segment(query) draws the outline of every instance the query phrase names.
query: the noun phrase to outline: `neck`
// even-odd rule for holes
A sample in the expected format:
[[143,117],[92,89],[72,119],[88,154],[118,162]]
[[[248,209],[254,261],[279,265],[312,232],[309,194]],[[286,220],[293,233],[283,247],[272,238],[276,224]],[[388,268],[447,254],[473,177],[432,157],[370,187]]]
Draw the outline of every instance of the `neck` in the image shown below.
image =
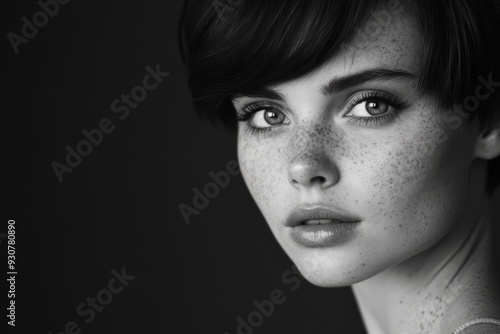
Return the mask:
[[473,207],[442,240],[425,251],[362,282],[352,285],[353,291],[369,334],[434,333],[450,333],[465,321],[480,317],[497,317],[500,310],[498,279],[494,270],[491,246],[491,201],[485,193],[484,196],[476,196]]

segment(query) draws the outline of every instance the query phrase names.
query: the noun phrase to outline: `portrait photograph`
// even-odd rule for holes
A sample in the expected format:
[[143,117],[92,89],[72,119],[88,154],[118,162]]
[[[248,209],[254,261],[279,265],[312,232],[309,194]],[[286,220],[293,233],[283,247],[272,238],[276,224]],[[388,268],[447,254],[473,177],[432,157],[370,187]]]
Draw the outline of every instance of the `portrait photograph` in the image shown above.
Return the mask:
[[89,334],[114,333],[245,334],[500,334],[500,0],[228,0],[108,1],[34,0],[6,2],[4,52],[7,58],[5,82],[5,146],[6,214],[0,229],[3,324],[0,333]]

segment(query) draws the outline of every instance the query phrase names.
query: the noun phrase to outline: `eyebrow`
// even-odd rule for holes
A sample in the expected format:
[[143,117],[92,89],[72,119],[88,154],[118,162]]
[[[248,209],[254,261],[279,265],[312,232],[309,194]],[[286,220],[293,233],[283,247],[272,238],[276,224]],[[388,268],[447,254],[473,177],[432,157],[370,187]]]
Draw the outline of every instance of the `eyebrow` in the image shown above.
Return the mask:
[[[415,79],[415,75],[409,72],[400,70],[391,70],[381,68],[383,69],[372,69],[349,75],[342,77],[334,78],[320,87],[320,93],[326,96],[335,94],[353,87],[374,81],[404,80]],[[234,94],[233,99],[240,97],[261,98],[265,98],[280,101],[286,101],[285,95],[273,89],[263,87],[235,95]]]

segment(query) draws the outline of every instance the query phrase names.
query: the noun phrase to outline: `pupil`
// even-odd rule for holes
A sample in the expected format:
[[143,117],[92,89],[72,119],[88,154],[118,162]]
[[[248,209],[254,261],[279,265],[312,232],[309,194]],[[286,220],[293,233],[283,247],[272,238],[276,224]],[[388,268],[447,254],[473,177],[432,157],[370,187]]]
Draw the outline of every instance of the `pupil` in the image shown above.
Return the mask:
[[271,125],[279,124],[282,120],[279,114],[273,111],[266,111],[264,115],[266,122]]
[[367,112],[373,115],[381,114],[386,112],[388,108],[388,104],[382,101],[368,101],[366,106]]

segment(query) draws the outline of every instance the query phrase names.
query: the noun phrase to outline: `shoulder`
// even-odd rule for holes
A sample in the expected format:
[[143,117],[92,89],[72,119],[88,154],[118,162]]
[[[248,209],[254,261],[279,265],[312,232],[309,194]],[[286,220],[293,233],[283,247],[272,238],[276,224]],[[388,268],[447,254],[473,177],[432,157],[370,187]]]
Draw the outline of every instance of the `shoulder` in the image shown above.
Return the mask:
[[479,318],[467,322],[458,327],[452,334],[500,334],[500,320],[491,318]]

